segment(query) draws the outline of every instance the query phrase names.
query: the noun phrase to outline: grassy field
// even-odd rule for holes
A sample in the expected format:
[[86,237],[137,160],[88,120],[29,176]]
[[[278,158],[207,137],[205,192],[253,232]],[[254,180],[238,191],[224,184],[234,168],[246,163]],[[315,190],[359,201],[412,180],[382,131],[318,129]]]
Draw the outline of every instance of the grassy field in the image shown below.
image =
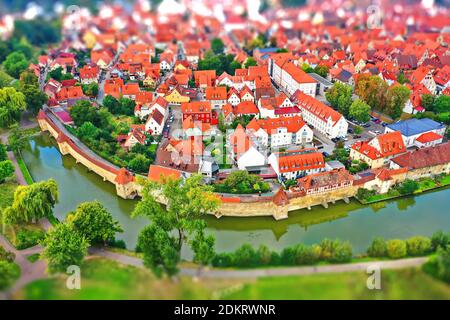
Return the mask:
[[17,152],[15,156],[16,156],[17,162],[22,173],[27,184],[29,184],[29,185],[34,183],[34,181],[23,159]]
[[115,262],[100,258],[95,258],[85,262],[81,269],[81,290],[68,290],[65,286],[65,277],[37,281],[28,285],[14,297],[20,299],[450,299],[450,286],[432,278],[424,273],[420,269],[388,270],[382,272],[381,290],[368,290],[366,286],[367,274],[363,272],[359,273],[323,274],[304,276],[275,277],[256,279],[202,279],[196,281],[190,278],[182,277],[176,282],[165,279],[161,280],[157,279],[147,270],[121,265]]

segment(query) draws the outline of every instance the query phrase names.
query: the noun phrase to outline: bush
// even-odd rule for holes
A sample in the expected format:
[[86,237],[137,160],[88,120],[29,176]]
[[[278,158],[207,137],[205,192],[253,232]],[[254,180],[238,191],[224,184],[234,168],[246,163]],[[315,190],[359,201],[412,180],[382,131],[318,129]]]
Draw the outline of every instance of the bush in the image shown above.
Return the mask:
[[375,190],[371,190],[363,188],[359,188],[357,191],[356,196],[358,199],[363,200],[368,200],[368,199],[376,194],[376,192]]
[[398,239],[395,239],[387,241],[387,254],[389,258],[391,258],[396,259],[405,257],[407,254],[407,246],[405,241]]
[[265,265],[270,265],[271,263],[272,257],[272,253],[270,249],[265,245],[260,245],[260,246],[257,251],[257,257],[260,264]]
[[294,247],[295,255],[295,264],[298,265],[309,265],[313,264],[317,262],[319,258],[317,254],[315,252],[312,247],[304,245],[305,244],[299,244]]
[[124,240],[119,240],[115,239],[110,241],[109,240],[108,244],[110,247],[122,249],[126,249],[126,244]]
[[367,254],[371,257],[385,257],[387,254],[387,246],[386,241],[382,238],[375,238],[372,242],[372,243],[367,250]]
[[23,229],[19,231],[18,232],[16,236],[16,249],[21,250],[32,247],[38,244],[44,238],[45,234],[42,230],[31,230]]
[[412,237],[406,240],[407,250],[408,255],[413,256],[419,256],[428,254],[431,250],[431,241],[429,238],[421,236],[415,236],[417,237]]
[[413,180],[407,179],[397,187],[397,190],[403,195],[411,194],[418,190],[419,186],[418,182]]
[[447,234],[441,231],[438,231],[434,233],[431,238],[431,246],[433,251],[437,251],[439,248],[446,249],[450,244],[450,234],[447,233]]
[[249,244],[244,244],[234,252],[234,264],[239,267],[249,267],[256,266],[258,263],[257,255],[253,247]]
[[15,254],[11,252],[7,251],[1,246],[0,247],[0,261],[2,261],[13,262],[15,258]]
[[450,248],[448,247],[445,249],[439,248],[439,249],[436,255],[430,258],[428,262],[423,266],[423,270],[427,273],[436,278],[446,282],[450,284]]
[[230,253],[217,253],[212,260],[212,265],[215,267],[229,267],[233,265],[233,255]]
[[346,262],[350,261],[352,256],[352,250],[351,246],[349,242],[341,242],[338,240],[323,239],[319,245],[320,249],[316,248],[316,253],[321,260],[335,262],[339,263]]

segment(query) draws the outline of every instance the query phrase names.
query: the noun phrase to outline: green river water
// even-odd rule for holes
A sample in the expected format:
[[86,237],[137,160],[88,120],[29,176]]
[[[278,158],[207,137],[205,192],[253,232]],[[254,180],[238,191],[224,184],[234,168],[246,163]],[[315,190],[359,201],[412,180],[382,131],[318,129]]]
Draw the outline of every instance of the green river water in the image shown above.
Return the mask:
[[[244,243],[250,243],[254,245],[265,244],[271,248],[278,249],[301,242],[308,244],[317,243],[324,238],[337,238],[351,242],[355,253],[363,252],[375,236],[387,238],[405,238],[415,235],[430,235],[437,230],[450,231],[450,189],[447,189],[406,198],[364,206],[353,200],[348,204],[341,202],[330,204],[328,209],[318,206],[309,211],[305,209],[295,212],[290,212],[288,220],[276,221],[270,217],[246,218],[223,217],[219,219],[212,216],[206,217],[209,232],[215,234],[217,251],[226,251],[233,250]],[[131,218],[130,215],[138,200],[124,200],[116,196],[114,186],[88,170],[69,156],[62,156],[56,147],[54,139],[44,133],[30,140],[29,146],[22,154],[31,174],[36,181],[53,178],[59,183],[60,201],[55,208],[55,215],[61,219],[81,202],[94,200],[98,200],[106,206],[120,223],[125,231],[118,238],[123,239],[129,249],[134,249],[139,231],[149,222],[146,218]],[[184,256],[191,255],[185,251]]]

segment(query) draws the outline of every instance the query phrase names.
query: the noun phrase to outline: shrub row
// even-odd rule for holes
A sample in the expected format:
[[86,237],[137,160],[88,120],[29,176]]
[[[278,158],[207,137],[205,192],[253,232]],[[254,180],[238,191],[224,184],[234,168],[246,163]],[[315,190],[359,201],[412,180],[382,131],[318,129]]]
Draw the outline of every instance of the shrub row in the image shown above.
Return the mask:
[[350,243],[337,240],[323,239],[321,243],[310,246],[303,244],[298,244],[294,246],[285,248],[281,252],[271,251],[267,246],[262,245],[256,250],[249,244],[245,244],[233,252],[216,254],[211,265],[218,267],[247,267],[289,265],[311,265],[323,261],[327,261],[335,263],[342,263],[351,261],[352,255],[352,249]]
[[[232,252],[217,253],[211,262],[214,267],[235,267],[248,268],[262,266],[282,266],[305,265],[312,265],[320,262],[341,263],[350,262],[352,259],[352,248],[349,242],[343,242],[339,240],[324,239],[320,243],[309,246],[304,244],[298,244],[284,249],[280,252],[270,250],[267,246],[262,245],[255,249],[251,244],[245,244]],[[417,236],[404,240],[399,239],[385,240],[382,238],[375,238],[369,247],[366,252],[369,257],[385,257],[397,259],[409,256],[422,256],[442,249],[446,249],[450,244],[450,233],[445,233],[439,230],[430,238],[422,236]]]
[[368,257],[387,257],[395,259],[411,256],[422,256],[436,251],[440,248],[447,248],[450,242],[450,233],[446,233],[439,231],[434,233],[431,238],[420,236],[415,236],[405,240],[395,239],[385,241],[383,238],[375,238],[367,250]]

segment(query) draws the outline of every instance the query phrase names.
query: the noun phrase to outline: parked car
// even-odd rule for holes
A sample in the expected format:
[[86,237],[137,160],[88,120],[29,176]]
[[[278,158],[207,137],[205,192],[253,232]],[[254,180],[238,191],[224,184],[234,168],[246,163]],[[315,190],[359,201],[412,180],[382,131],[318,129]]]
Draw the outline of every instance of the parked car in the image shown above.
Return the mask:
[[361,135],[355,135],[354,134],[353,139],[360,139],[361,137]]
[[388,125],[386,122],[382,122],[381,124],[384,128],[385,127]]
[[380,134],[382,133],[378,130],[375,130],[374,133],[378,135],[379,134]]
[[324,151],[323,153],[322,151],[323,156],[325,157],[329,157],[330,155],[330,154]]
[[352,128],[348,128],[348,133],[352,134],[354,131]]
[[370,127],[370,124],[369,123],[365,123],[361,125],[366,128]]

